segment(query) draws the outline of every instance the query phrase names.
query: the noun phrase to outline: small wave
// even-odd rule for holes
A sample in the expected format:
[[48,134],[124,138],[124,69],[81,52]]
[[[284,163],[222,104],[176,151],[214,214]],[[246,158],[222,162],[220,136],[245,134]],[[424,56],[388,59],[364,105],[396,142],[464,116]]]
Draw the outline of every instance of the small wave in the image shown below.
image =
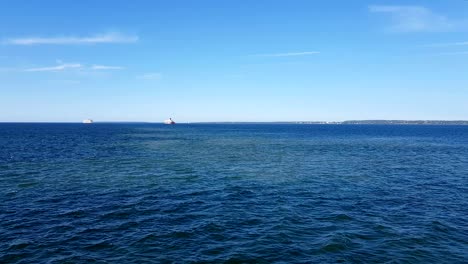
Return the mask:
[[24,182],[26,183],[21,183],[17,185],[19,189],[20,188],[30,188],[35,186],[39,184],[38,182]]
[[328,217],[317,218],[320,220],[331,221],[336,221],[340,222],[345,221],[350,221],[354,220],[354,218],[346,214],[338,214]]
[[31,241],[27,240],[19,239],[17,239],[9,243],[8,248],[8,250],[21,250],[33,244]]
[[87,250],[94,251],[98,251],[102,250],[111,249],[115,248],[116,246],[110,242],[106,241],[100,241],[84,247]]

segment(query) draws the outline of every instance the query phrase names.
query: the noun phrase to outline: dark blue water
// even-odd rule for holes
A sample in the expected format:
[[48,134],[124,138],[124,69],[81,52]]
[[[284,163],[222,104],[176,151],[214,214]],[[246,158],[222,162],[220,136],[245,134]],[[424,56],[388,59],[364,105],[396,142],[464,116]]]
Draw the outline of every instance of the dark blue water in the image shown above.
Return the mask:
[[147,124],[0,124],[0,263],[185,263],[189,262],[270,263],[337,263],[459,263],[468,262],[468,126],[270,125],[183,125],[167,126]]

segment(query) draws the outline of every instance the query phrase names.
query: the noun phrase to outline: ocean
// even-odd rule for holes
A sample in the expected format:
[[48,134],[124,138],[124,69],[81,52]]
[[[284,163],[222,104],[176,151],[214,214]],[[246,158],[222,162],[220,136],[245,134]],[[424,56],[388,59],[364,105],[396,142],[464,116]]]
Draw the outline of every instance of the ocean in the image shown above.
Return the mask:
[[91,124],[1,123],[0,128],[0,263],[423,263],[468,263],[468,126],[368,125],[222,124],[179,124],[171,126],[156,124]]

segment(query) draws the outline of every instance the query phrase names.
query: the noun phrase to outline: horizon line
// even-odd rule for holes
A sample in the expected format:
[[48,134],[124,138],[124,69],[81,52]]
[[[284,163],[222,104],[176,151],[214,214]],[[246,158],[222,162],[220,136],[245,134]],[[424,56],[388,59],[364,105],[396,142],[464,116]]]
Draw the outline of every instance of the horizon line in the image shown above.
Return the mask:
[[[284,123],[305,124],[309,123],[314,124],[337,124],[351,122],[464,122],[468,123],[468,119],[347,119],[349,120],[337,121],[309,120],[282,121],[186,121],[176,122],[176,124],[192,124],[225,123],[223,124],[231,123],[235,124],[236,123]],[[82,121],[0,121],[0,123],[64,123],[73,124],[82,123]],[[123,120],[117,121],[109,121],[103,120],[101,121],[93,121],[93,123],[142,123],[155,124],[162,123],[165,121],[127,121]]]

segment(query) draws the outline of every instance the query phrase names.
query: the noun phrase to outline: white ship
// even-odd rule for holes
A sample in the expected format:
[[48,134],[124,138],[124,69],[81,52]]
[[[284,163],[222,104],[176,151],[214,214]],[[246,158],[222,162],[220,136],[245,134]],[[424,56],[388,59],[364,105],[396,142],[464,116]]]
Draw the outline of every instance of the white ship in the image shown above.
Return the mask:
[[164,124],[166,124],[171,125],[176,123],[171,119],[173,118],[168,118],[170,119],[164,120]]
[[82,123],[87,124],[92,124],[93,122],[93,120],[91,119],[85,119],[85,121],[84,119]]

